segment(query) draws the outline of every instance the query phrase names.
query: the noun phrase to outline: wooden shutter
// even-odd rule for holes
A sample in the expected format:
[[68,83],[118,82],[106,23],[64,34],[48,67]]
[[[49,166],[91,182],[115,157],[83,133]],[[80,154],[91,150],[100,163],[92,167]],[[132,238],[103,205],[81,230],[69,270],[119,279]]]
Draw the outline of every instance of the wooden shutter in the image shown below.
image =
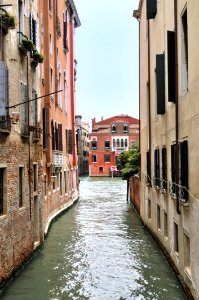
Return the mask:
[[156,186],[160,186],[160,166],[159,153],[159,149],[155,149],[154,154],[154,170],[155,180],[155,184]]
[[[175,184],[176,180],[176,144],[172,144],[174,145],[171,145],[171,178],[172,182],[174,182]],[[176,191],[176,187],[174,184],[172,191],[174,194]]]
[[189,191],[185,190],[188,189],[188,142],[187,140],[180,143],[181,159],[181,185],[186,188],[187,189],[184,189],[183,188],[183,193],[184,199],[188,200],[188,192]]
[[175,104],[175,89],[176,85],[175,72],[175,32],[171,31],[167,31],[167,49],[168,71],[168,101],[170,102],[174,102]]
[[49,108],[43,108],[43,148],[49,149],[48,148],[48,143],[49,127]]
[[156,56],[156,79],[157,97],[157,114],[164,114],[165,112],[165,63],[164,54],[159,54],[157,55]]
[[55,135],[54,122],[55,121],[51,120],[51,128],[52,142],[52,150],[55,150]]
[[147,17],[148,21],[150,19],[154,19],[157,13],[157,0],[147,0]]
[[151,179],[151,162],[150,155],[150,151],[147,151],[146,155],[147,157],[147,173],[148,179],[146,180],[150,181]]
[[8,106],[8,70],[6,66],[3,61],[0,61],[0,116],[4,116],[8,114],[7,113],[6,106]]
[[163,178],[162,188],[166,190],[167,188],[167,154],[166,147],[165,147],[163,148],[162,149],[162,180]]
[[58,124],[58,150],[61,151],[63,150],[62,137],[62,124]]

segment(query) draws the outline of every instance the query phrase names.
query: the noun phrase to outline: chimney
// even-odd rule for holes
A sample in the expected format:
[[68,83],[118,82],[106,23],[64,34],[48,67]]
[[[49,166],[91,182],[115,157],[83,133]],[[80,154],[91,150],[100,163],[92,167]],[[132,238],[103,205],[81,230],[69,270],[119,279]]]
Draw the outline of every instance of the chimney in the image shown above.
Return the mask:
[[93,118],[92,120],[92,124],[93,126],[96,122],[96,118]]
[[101,121],[103,121],[103,115],[101,118]]

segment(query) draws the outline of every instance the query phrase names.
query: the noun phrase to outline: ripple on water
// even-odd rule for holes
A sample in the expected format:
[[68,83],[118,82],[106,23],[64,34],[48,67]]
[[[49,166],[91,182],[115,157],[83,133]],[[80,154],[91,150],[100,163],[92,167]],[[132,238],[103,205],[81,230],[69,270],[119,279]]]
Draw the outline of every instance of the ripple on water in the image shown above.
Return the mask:
[[82,300],[86,299],[97,300],[126,300],[131,299],[146,300],[183,300],[185,297],[176,279],[161,252],[153,240],[144,229],[133,210],[126,202],[126,182],[118,178],[82,178],[80,184],[80,192],[81,196],[78,203],[55,222],[52,226],[45,244],[40,253],[12,284],[2,299],[29,300],[37,299],[48,300]]

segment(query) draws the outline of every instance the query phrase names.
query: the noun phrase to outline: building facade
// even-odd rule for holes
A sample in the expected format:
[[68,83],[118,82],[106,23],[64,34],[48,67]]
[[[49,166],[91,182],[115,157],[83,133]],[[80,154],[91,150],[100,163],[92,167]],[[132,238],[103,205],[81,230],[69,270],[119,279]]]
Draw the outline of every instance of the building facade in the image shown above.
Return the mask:
[[77,198],[78,194],[78,175],[77,152],[76,140],[75,117],[75,76],[76,68],[74,48],[74,40],[75,28],[81,25],[73,0],[63,1],[49,1],[47,9],[45,0],[40,2],[40,18],[41,22],[40,33],[41,50],[45,58],[44,63],[41,69],[41,87],[42,95],[47,95],[42,102],[43,126],[43,165],[44,187],[44,207],[43,220],[45,231],[47,230],[51,218],[62,208],[67,207],[69,201]]
[[141,153],[140,213],[144,222],[160,242],[170,257],[183,282],[188,287],[195,299],[199,299],[199,256],[198,251],[199,241],[197,235],[198,231],[199,205],[199,193],[197,179],[199,173],[197,163],[199,159],[197,148],[197,141],[199,134],[199,109],[197,97],[199,89],[199,66],[197,46],[198,23],[197,12],[199,8],[199,2],[195,0],[190,1],[180,0],[155,0],[151,1],[141,0],[137,11],[134,11],[134,16],[139,20],[140,40],[140,89]]
[[[28,257],[33,250],[36,241],[43,240],[42,228],[37,220],[41,218],[40,213],[43,187],[42,172],[42,156],[41,121],[40,109],[37,101],[30,101],[28,100],[40,96],[40,87],[39,89],[40,75],[39,68],[35,67],[36,61],[32,52],[25,46],[25,42],[34,37],[36,28],[39,23],[37,1],[9,1],[10,6],[1,6],[7,4],[7,1],[0,1],[0,114],[0,237],[1,241],[0,246],[0,281],[5,280],[11,273],[15,269]],[[39,45],[35,39],[35,50],[39,51]],[[30,30],[30,24],[35,24],[35,30]]]
[[89,127],[90,129],[89,123],[83,122],[82,121],[82,116],[78,115],[75,117],[76,121],[76,130],[77,144],[78,164],[78,169],[79,175],[89,174],[89,167],[88,163],[89,157]]
[[9,1],[0,0],[0,7],[0,241],[0,282],[6,281],[33,252],[35,248],[43,242],[45,234],[51,221],[55,216],[74,202],[78,197],[77,151],[75,133],[75,104],[74,85],[75,77],[74,36],[75,28],[81,24],[73,0],[63,1],[45,1]]
[[131,145],[139,140],[139,120],[134,118],[127,115],[120,115],[96,122],[95,118],[92,121],[92,133],[89,134],[90,143],[89,160],[89,176],[110,176],[121,175],[118,157],[122,152],[130,149]]

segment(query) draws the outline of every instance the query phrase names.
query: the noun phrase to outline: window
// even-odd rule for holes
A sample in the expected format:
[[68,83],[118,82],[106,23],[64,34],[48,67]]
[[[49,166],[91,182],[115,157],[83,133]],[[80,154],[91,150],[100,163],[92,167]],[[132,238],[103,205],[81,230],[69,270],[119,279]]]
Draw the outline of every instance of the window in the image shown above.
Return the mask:
[[6,213],[6,168],[0,168],[0,215],[2,215]]
[[167,31],[167,52],[168,70],[168,101],[170,102],[174,102],[175,104],[175,88],[176,86],[175,71],[175,32],[171,31]]
[[53,93],[53,88],[54,90],[53,83],[53,70],[50,66],[50,92]]
[[174,251],[178,253],[179,251],[179,245],[178,230],[178,226],[174,221]]
[[151,219],[151,201],[152,200],[148,199],[148,219]]
[[[3,61],[0,60],[0,79],[1,77],[0,84],[0,104],[0,127],[2,127],[1,122],[1,118],[7,115],[7,111],[6,106],[10,105],[8,103],[8,70],[6,66]],[[3,124],[3,121],[2,122]]]
[[117,148],[121,147],[120,146],[120,141],[121,140],[117,139]]
[[49,116],[49,108],[43,108],[43,148],[47,149],[48,147],[48,138],[49,128],[48,130],[49,126],[48,128]]
[[188,235],[184,232],[184,265],[186,269],[186,271],[190,274],[188,275],[192,275],[189,273],[191,273],[190,264],[190,239]]
[[67,184],[66,171],[64,171],[64,187],[65,195],[67,192]]
[[114,123],[112,126],[112,133],[116,133],[116,125]]
[[168,237],[168,221],[167,214],[168,213],[164,212],[164,236],[167,237]]
[[97,148],[97,141],[91,141],[91,146],[92,150],[96,150]]
[[38,26],[37,22],[33,17],[31,13],[30,15],[30,22],[29,20],[30,24],[30,38],[35,46],[36,46],[36,49],[39,50],[38,35]]
[[57,178],[55,173],[53,173],[52,180],[53,190],[57,189],[56,188],[56,182]]
[[23,35],[22,35],[24,31],[24,2],[23,0],[19,0],[18,3],[18,9],[19,25],[19,42],[21,42],[23,38]]
[[171,177],[172,185],[171,189],[173,190],[171,190],[172,194],[175,194],[176,192],[176,188],[175,184],[176,178],[176,144],[172,144],[174,145],[171,145]]
[[49,0],[49,11],[51,15],[53,11],[52,3],[52,0]]
[[183,14],[181,19],[182,21],[182,90],[184,96],[187,92],[188,86],[188,36],[187,19],[187,9],[186,9]]
[[96,155],[92,155],[92,162],[97,162],[97,156]]
[[34,192],[38,191],[37,190],[38,181],[38,177],[37,164],[33,164],[33,180]]
[[188,200],[188,141],[186,140],[180,143],[180,180],[182,188],[181,189],[181,198],[184,200]]
[[67,113],[68,107],[68,93],[67,78],[67,73],[65,70],[64,75],[64,102],[65,110]]
[[110,149],[110,141],[105,141],[104,144],[104,148],[106,149]]
[[129,140],[125,139],[125,147],[128,147],[128,141]]
[[157,13],[157,0],[147,0],[147,20],[152,19],[154,19]]
[[156,56],[156,83],[157,101],[157,114],[164,114],[165,112],[165,63],[164,54],[159,54],[157,55]]
[[147,170],[147,175],[146,182],[149,183],[151,182],[151,162],[150,155],[150,151],[147,151],[146,156],[146,170],[147,168],[146,172]]
[[111,160],[110,154],[104,154],[104,162],[110,162]]
[[[62,90],[62,77],[61,72],[59,72],[58,85],[58,91],[60,91]],[[58,94],[58,104],[61,109],[62,107],[62,93],[60,92]]]
[[102,172],[103,174],[103,167],[99,167],[99,172]]
[[[33,101],[32,102],[32,124],[35,128],[38,124],[38,102],[39,101],[35,100]],[[37,98],[37,94],[33,89],[32,91],[32,99],[36,99]]]
[[66,153],[68,154],[72,154],[72,130],[70,129],[66,129]]
[[29,109],[29,103],[25,101],[29,100],[28,99],[28,89],[27,85],[21,82],[20,87],[21,102],[24,102],[24,104],[20,105],[20,115],[21,131],[21,135],[24,136],[28,137],[29,135],[28,117]]
[[63,15],[63,47],[65,51],[68,51],[68,47],[67,32],[67,10]]
[[50,32],[49,38],[49,42],[50,54],[52,55],[53,50],[52,39],[52,35]]
[[125,147],[124,146],[124,141],[125,140],[121,139],[121,148]]
[[157,205],[157,228],[160,229],[161,229],[161,214],[160,205]]
[[19,167],[19,207],[22,207],[23,205],[24,195],[23,191],[24,181],[24,169],[23,167]]
[[62,172],[60,172],[60,194],[62,197]]
[[163,147],[162,150],[162,189],[165,190],[167,189],[167,154],[166,147]]
[[154,178],[155,176],[154,180],[154,184],[156,187],[160,187],[160,162],[159,153],[159,149],[155,149],[154,154]]
[[128,125],[125,124],[123,128],[123,132],[126,133],[128,132]]
[[116,145],[115,140],[114,138],[113,140],[113,147],[115,148]]
[[47,177],[48,176],[44,175],[44,195],[47,196]]

